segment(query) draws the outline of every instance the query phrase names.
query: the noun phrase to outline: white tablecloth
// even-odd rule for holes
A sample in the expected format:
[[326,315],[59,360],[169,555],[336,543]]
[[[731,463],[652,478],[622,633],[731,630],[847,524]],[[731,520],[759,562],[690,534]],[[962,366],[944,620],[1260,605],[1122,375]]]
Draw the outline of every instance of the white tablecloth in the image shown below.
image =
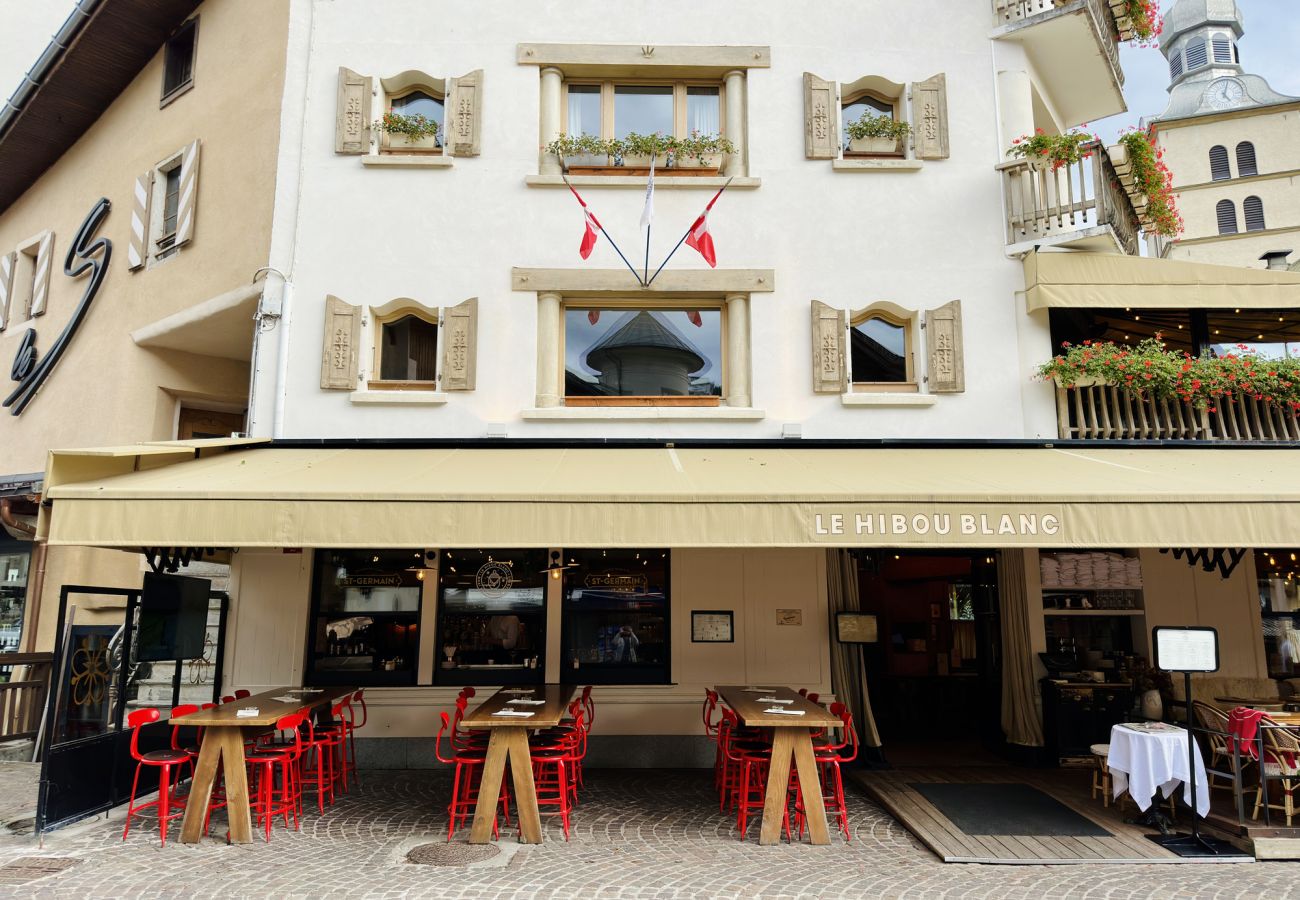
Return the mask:
[[[1108,764],[1112,774],[1113,793],[1117,799],[1126,789],[1141,811],[1149,810],[1158,788],[1164,797],[1171,797],[1180,782],[1184,784],[1184,800],[1191,806],[1188,764],[1188,732],[1181,728],[1167,732],[1141,732],[1116,724],[1111,731]],[[1196,778],[1196,809],[1201,817],[1205,817],[1210,809],[1209,787],[1199,747],[1193,743]]]

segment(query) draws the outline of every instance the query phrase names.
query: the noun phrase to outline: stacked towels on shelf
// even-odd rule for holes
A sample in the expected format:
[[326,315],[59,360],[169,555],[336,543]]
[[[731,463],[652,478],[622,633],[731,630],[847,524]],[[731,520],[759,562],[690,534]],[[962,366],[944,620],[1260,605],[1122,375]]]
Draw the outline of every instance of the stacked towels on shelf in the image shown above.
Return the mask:
[[1081,553],[1040,554],[1040,569],[1042,584],[1048,586],[1094,587],[1125,587],[1140,588],[1142,584],[1140,559],[1113,552],[1093,551]]

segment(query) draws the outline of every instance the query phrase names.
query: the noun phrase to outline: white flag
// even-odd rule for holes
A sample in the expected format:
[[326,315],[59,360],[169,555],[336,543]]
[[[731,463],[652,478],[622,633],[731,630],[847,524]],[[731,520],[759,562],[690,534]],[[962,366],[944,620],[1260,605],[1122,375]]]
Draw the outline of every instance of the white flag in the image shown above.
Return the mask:
[[645,203],[640,221],[640,228],[648,228],[652,222],[654,214],[654,183],[655,161],[656,154],[652,154],[645,199]]

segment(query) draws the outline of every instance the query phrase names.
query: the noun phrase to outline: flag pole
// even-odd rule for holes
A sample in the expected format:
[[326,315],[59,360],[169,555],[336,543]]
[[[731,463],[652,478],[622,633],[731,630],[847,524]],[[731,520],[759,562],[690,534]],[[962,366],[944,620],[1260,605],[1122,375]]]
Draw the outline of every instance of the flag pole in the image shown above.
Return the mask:
[[641,282],[643,286],[648,286],[648,279],[647,281],[648,270],[649,244],[652,224],[648,223],[646,228],[644,265],[643,274]]
[[[648,288],[663,269],[675,254],[685,240],[690,235],[691,227],[695,224],[693,219],[692,226],[688,226],[686,231],[673,248],[665,259],[656,270],[657,271],[642,284]],[[706,209],[707,210],[725,190],[735,176],[731,176],[717,193]]]
[[[606,231],[603,225],[592,215],[591,217],[601,232],[636,279],[641,286],[646,286],[641,276],[637,275],[634,267],[628,260],[616,243]],[[566,175],[562,174],[562,179],[585,210],[586,205],[573,187],[569,182]]]

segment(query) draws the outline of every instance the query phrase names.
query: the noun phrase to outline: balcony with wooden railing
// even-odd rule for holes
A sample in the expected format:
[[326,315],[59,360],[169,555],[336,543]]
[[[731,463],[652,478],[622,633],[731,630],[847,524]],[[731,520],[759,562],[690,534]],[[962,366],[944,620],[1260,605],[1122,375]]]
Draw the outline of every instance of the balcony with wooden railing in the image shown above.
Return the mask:
[[1183,440],[1261,442],[1300,441],[1300,417],[1296,412],[1246,396],[1239,396],[1234,402],[1226,398],[1212,409],[1199,409],[1190,402],[1165,398],[1142,397],[1113,385],[1103,384],[1081,384],[1071,388],[1056,387],[1058,437],[1065,439],[1158,440],[1172,441]]
[[1064,126],[1072,126],[1126,111],[1123,96],[1124,75],[1117,44],[1132,37],[1123,0],[992,0],[996,38],[1023,44]]
[[1014,254],[1027,252],[1035,247],[1049,245],[1138,255],[1141,222],[1134,200],[1126,190],[1107,150],[1097,141],[1082,147],[1087,158],[1055,168],[1039,159],[1018,159],[997,165],[1002,175],[1006,207],[1008,252]]
[[36,737],[48,695],[53,657],[51,653],[0,653],[0,742],[32,739]]

